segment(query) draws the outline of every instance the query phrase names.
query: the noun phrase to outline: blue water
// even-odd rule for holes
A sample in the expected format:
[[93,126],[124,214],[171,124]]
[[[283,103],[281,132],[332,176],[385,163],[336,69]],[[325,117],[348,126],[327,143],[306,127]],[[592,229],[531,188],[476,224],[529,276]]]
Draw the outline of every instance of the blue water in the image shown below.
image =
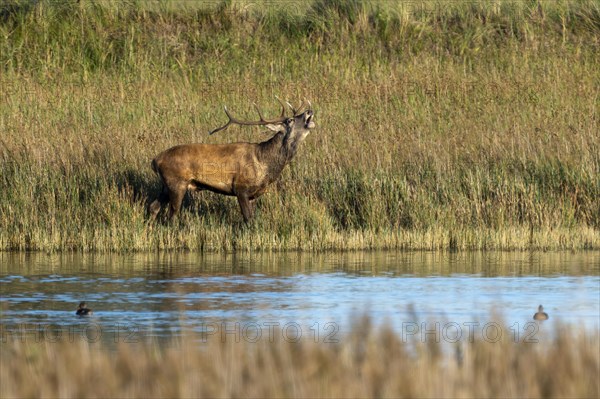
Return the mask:
[[[339,338],[366,314],[374,324],[388,324],[402,333],[449,327],[448,331],[463,330],[477,322],[480,329],[499,320],[505,334],[525,334],[539,303],[551,317],[544,328],[552,328],[558,323],[598,330],[600,323],[600,253],[489,253],[451,254],[379,252],[321,254],[291,253],[275,254],[198,255],[194,254],[107,256],[59,256],[16,254],[0,254],[0,323],[3,339],[101,339],[110,341],[172,338],[189,329],[211,337],[221,336],[233,339],[251,339],[259,334],[266,336],[275,327],[285,330],[290,338],[301,336],[321,340]],[[75,316],[76,305],[84,299],[94,311],[94,317],[80,318]]]

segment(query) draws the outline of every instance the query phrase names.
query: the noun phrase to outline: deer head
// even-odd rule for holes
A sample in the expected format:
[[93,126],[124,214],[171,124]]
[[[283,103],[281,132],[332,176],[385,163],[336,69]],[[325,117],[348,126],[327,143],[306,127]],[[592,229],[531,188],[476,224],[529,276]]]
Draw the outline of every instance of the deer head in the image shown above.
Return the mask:
[[247,121],[236,118],[224,107],[225,112],[229,120],[225,124],[210,131],[209,135],[226,129],[233,124],[244,126],[253,126],[262,125],[273,132],[285,134],[283,135],[282,149],[285,153],[285,158],[288,162],[296,153],[299,145],[307,136],[315,126],[313,119],[314,115],[310,101],[308,101],[308,108],[304,110],[305,104],[303,101],[297,109],[286,101],[287,105],[292,112],[292,116],[287,118],[285,105],[277,98],[282,107],[281,113],[278,117],[269,119],[264,118],[259,108],[254,104],[259,117],[259,121]]

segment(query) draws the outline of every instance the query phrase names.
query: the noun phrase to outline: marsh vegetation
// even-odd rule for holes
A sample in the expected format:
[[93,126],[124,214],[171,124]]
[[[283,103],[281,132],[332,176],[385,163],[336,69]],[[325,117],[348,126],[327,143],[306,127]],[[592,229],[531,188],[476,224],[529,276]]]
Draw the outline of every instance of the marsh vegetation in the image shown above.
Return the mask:
[[[600,7],[597,1],[564,1],[377,2],[318,0],[308,5],[269,3],[265,8],[253,2],[122,2],[84,1],[3,2],[0,11],[0,250],[137,251],[155,249],[225,250],[398,248],[425,249],[600,249],[600,141],[598,133]],[[176,144],[265,140],[269,135],[252,128],[237,128],[208,137],[209,130],[223,123],[222,104],[242,116],[251,116],[253,101],[270,114],[277,113],[276,95],[296,102],[305,97],[313,101],[317,126],[275,188],[258,201],[255,220],[246,228],[240,220],[237,201],[208,193],[187,196],[178,226],[147,223],[146,202],[160,190],[149,161],[160,152]]]
[[252,343],[212,337],[202,343],[200,337],[189,336],[170,345],[160,346],[151,342],[121,343],[116,351],[82,340],[57,342],[22,340],[10,340],[0,346],[0,396],[5,397],[324,397],[546,397],[597,397],[599,392],[599,338],[597,332],[585,334],[566,328],[558,329],[555,337],[548,337],[536,343],[513,342],[509,339],[493,342],[478,338],[454,344],[425,341],[407,341],[387,327],[374,328],[367,319],[357,319],[351,332],[338,343],[317,344],[309,340],[291,343],[280,339],[270,342],[266,339]]

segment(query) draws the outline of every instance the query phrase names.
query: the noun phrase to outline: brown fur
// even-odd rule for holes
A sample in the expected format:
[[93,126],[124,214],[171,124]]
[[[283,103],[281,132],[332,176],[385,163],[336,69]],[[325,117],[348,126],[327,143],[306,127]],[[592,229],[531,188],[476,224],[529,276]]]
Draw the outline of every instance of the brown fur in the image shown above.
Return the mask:
[[300,144],[314,126],[313,111],[309,110],[277,125],[268,125],[268,128],[276,132],[272,138],[264,142],[258,143],[243,142],[227,144],[190,144],[175,146],[159,154],[152,162],[152,167],[162,180],[163,188],[159,196],[148,208],[153,219],[159,213],[162,206],[169,202],[169,217],[173,218],[179,213],[183,197],[188,189],[212,191],[216,193],[237,197],[245,221],[247,222],[253,217],[253,201],[264,193],[270,184],[278,180],[284,168],[294,156]]

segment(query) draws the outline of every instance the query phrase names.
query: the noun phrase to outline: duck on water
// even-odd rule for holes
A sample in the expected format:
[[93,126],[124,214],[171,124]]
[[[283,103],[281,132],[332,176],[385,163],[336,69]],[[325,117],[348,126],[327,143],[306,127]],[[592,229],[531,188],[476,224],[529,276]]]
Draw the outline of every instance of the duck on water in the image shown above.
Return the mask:
[[86,302],[81,302],[79,305],[77,310],[76,313],[77,316],[89,316],[93,314],[93,312],[91,309],[87,308]]
[[544,310],[542,305],[539,305],[538,310],[538,312],[534,314],[533,319],[539,321],[546,320],[549,318],[548,314],[543,311]]

